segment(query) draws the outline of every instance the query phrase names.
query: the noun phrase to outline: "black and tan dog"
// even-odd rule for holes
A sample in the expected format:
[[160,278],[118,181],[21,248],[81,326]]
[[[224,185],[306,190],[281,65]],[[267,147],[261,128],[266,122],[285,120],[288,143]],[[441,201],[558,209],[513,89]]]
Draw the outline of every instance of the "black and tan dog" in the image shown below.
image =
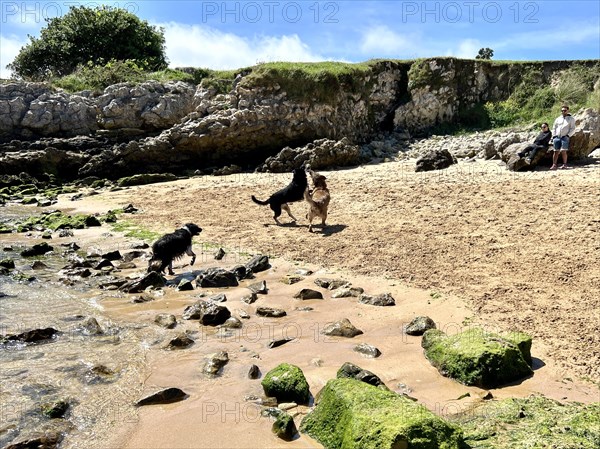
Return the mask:
[[172,267],[173,260],[179,259],[185,254],[192,257],[190,265],[194,264],[196,256],[192,249],[192,238],[200,233],[202,229],[194,223],[188,223],[181,228],[171,233],[161,236],[152,246],[152,257],[149,263],[147,272],[155,271],[163,273],[166,267],[170,275],[174,274]]
[[312,220],[317,217],[321,219],[324,228],[328,213],[328,208],[330,201],[330,194],[326,182],[326,177],[312,170],[308,170],[313,183],[314,188],[311,192],[308,188],[305,190],[304,197],[309,204],[309,211],[306,218],[309,220],[309,232],[312,232]]
[[303,168],[293,169],[293,178],[289,185],[271,195],[267,200],[263,201],[258,200],[253,194],[251,198],[254,202],[260,205],[269,205],[274,213],[274,219],[277,224],[281,224],[278,219],[281,214],[282,209],[286,211],[293,221],[297,220],[292,214],[288,204],[287,203],[299,201],[304,198],[304,192],[308,184],[306,174]]

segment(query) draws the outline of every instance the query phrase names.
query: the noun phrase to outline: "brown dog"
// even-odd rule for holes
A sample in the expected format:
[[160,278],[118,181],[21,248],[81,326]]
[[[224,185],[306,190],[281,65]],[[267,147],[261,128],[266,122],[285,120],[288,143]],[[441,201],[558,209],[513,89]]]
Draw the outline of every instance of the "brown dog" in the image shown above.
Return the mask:
[[326,181],[326,177],[311,170],[307,170],[311,177],[314,187],[315,188],[311,191],[307,188],[304,193],[304,197],[310,206],[307,218],[309,221],[309,232],[312,232],[312,220],[316,217],[321,218],[323,227],[327,226],[325,223],[326,222],[328,211],[328,206],[330,202],[330,193],[327,187]]

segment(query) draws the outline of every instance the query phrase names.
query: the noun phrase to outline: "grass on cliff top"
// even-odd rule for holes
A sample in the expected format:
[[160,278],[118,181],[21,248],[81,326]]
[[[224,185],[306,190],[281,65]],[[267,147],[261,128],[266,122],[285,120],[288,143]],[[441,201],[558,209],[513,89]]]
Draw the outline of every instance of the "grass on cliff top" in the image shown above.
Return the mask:
[[375,61],[370,61],[359,63],[347,63],[327,61],[326,62],[304,63],[275,62],[260,64],[254,67],[251,72],[243,81],[244,85],[251,88],[256,87],[271,87],[278,84],[282,90],[287,93],[288,98],[299,101],[306,100],[311,101],[328,102],[342,89],[347,92],[358,92],[362,86],[361,82],[365,73],[372,69]]

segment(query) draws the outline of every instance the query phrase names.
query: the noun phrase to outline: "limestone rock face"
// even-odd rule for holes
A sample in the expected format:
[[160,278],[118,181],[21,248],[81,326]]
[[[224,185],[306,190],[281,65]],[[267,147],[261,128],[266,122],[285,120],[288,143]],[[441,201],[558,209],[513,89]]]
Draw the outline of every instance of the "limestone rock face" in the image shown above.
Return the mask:
[[319,394],[319,401],[316,407],[302,420],[300,430],[319,441],[325,448],[368,449],[425,448],[456,449],[462,447],[463,439],[462,431],[456,426],[448,423],[420,405],[405,397],[353,379],[335,379],[328,382]]

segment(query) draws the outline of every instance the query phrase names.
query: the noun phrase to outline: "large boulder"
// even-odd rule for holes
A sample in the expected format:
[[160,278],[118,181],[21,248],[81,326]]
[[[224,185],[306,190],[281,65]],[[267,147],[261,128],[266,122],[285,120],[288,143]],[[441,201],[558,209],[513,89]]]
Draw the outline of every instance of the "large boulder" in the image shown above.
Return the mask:
[[587,158],[593,150],[600,145],[600,111],[590,108],[588,108],[576,114],[574,117],[576,121],[576,129],[575,133],[570,140],[569,158]]
[[422,346],[429,361],[439,370],[442,375],[452,378],[466,385],[472,385],[484,388],[491,388],[522,379],[533,374],[531,366],[532,362],[530,351],[532,342],[531,336],[521,333],[511,333],[504,336],[487,332],[478,328],[472,328],[464,332],[449,336],[438,330],[432,329],[425,332],[422,339]]
[[277,155],[268,158],[263,165],[257,168],[257,171],[264,172],[288,172],[294,169],[308,165],[314,170],[338,166],[347,166],[358,165],[360,161],[360,148],[352,143],[345,137],[338,141],[327,139],[320,139],[301,147],[296,148],[286,147],[280,151]]
[[457,162],[456,160],[447,149],[442,149],[438,150],[433,150],[428,152],[417,160],[415,171],[418,172],[428,171],[445,169],[446,168]]
[[320,393],[318,405],[302,421],[300,430],[319,441],[326,448],[365,449],[395,449],[399,448],[424,449],[434,448],[439,449],[459,449],[463,441],[462,431],[456,426],[448,423],[414,401],[390,391],[386,391],[368,384],[351,379],[335,379],[328,382]]
[[272,396],[276,398],[278,402],[295,402],[300,404],[304,404],[308,403],[310,396],[309,387],[305,377],[301,369],[294,365],[283,363],[267,373],[261,383],[264,391],[267,396]]

